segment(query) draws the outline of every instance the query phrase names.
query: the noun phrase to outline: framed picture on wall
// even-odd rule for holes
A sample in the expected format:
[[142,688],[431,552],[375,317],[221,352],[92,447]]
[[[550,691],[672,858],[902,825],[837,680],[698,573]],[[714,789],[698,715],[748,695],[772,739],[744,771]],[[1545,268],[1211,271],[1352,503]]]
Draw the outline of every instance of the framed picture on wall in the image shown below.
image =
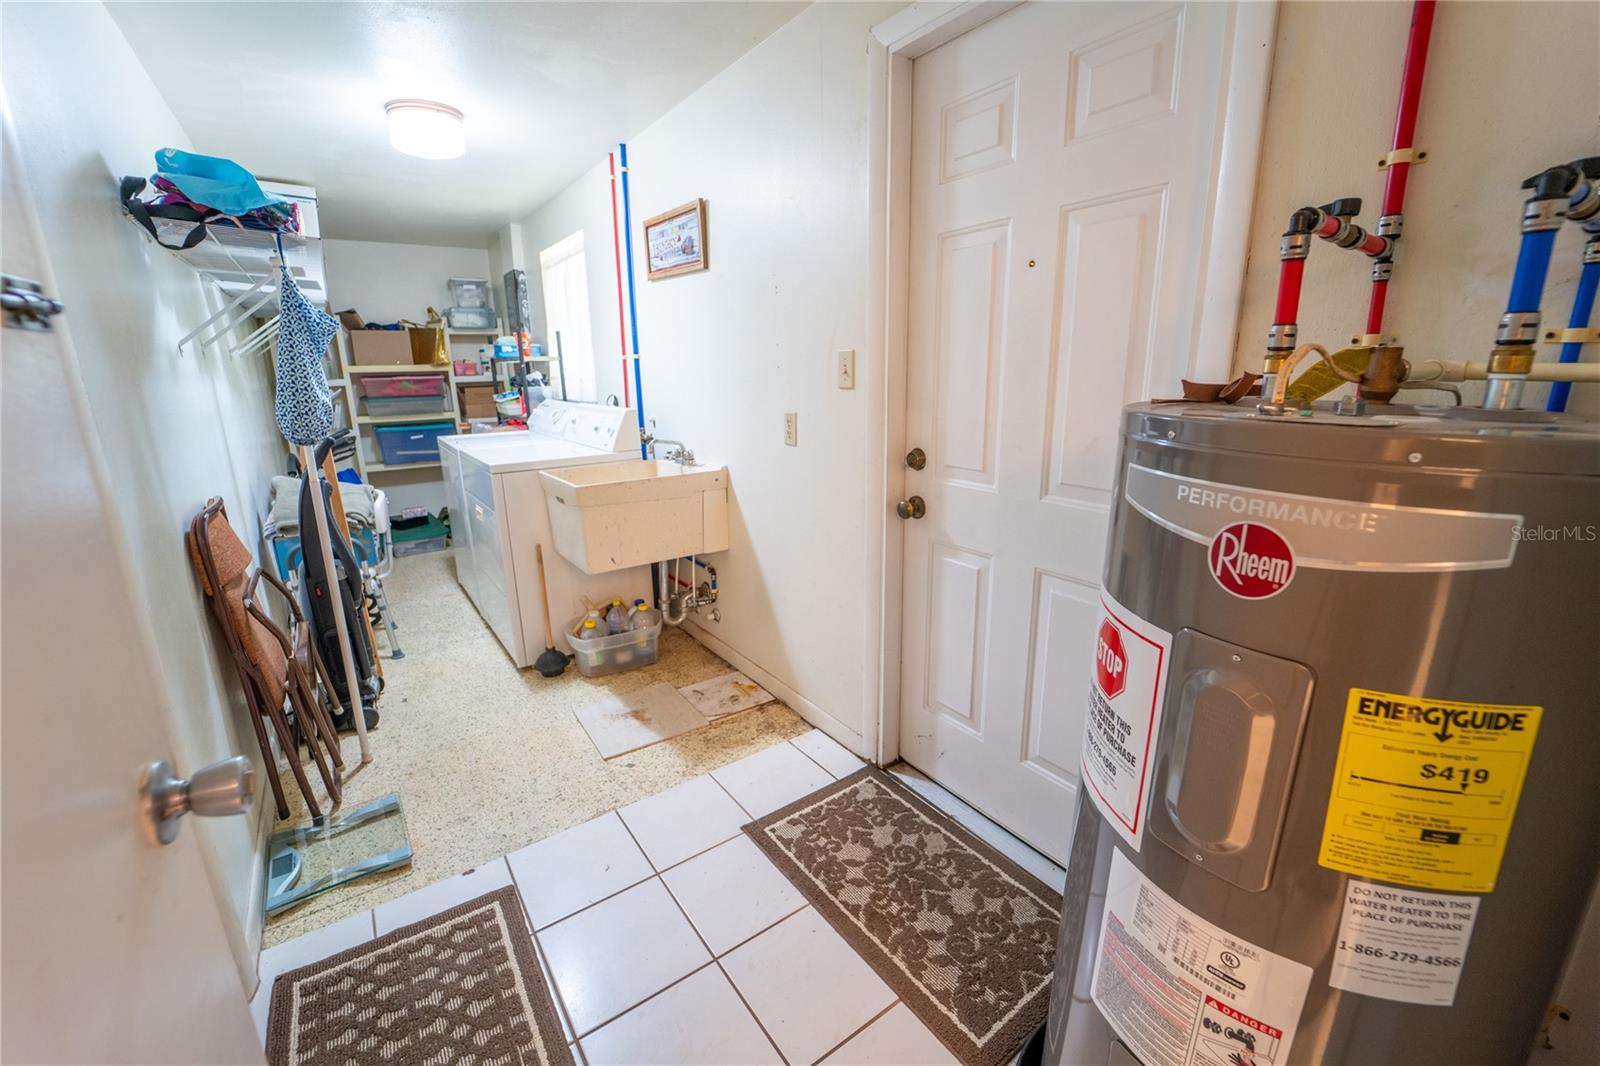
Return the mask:
[[697,199],[644,221],[644,235],[647,252],[647,278],[652,281],[683,274],[701,271],[708,269],[706,206],[705,199]]

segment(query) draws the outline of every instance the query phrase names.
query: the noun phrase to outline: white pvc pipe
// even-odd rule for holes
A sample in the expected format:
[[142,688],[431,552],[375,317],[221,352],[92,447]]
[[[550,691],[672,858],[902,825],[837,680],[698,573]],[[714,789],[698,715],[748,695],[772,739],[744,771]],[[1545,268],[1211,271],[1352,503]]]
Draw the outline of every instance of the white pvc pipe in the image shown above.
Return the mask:
[[[335,567],[322,489],[325,484],[320,464],[314,463],[312,447],[301,445],[299,449],[303,476],[310,479],[314,495],[313,517],[320,544],[322,560],[327,578],[331,603],[355,728],[357,733],[362,765],[373,762],[365,721],[362,691],[354,662],[351,642],[343,606],[342,588]],[[339,491],[336,484],[331,490]]]
[[[1471,362],[1448,360],[1428,359],[1417,362],[1406,380],[1408,384],[1424,384],[1488,379],[1488,364],[1484,362]],[[1537,362],[1526,376],[1525,380],[1551,382],[1600,383],[1600,363],[1569,363]]]

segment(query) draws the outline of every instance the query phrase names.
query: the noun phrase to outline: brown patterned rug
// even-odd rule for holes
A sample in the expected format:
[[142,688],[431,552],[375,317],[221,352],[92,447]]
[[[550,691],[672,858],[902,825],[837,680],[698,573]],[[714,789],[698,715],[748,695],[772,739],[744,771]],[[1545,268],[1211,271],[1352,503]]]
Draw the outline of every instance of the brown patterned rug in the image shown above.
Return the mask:
[[573,1066],[573,1060],[549,996],[515,888],[506,887],[318,962],[281,975],[273,986],[266,1059],[273,1066],[349,1066],[356,1063]]
[[1047,1012],[1061,902],[1056,893],[888,775],[869,767],[743,827],[752,840],[957,1057],[972,1066],[998,1066],[1011,1060]]

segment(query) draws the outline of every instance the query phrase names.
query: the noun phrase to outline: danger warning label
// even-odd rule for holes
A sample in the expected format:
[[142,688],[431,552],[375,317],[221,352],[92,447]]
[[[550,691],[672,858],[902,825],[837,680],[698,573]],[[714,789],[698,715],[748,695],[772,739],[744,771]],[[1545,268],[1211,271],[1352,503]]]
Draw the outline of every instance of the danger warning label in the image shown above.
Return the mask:
[[1318,860],[1325,867],[1400,885],[1481,893],[1493,891],[1542,716],[1541,707],[1478,704],[1351,689]]
[[1278,1066],[1287,1060],[1313,971],[1308,966],[1240,938],[1181,905],[1135,867],[1120,849],[1113,849],[1090,992],[1105,1019],[1145,1066]]
[[1082,752],[1082,776],[1090,797],[1118,833],[1137,851],[1142,837],[1151,753],[1161,711],[1163,686],[1171,647],[1171,635],[1129,612],[1102,590],[1100,618],[1095,631],[1094,665],[1089,686]]

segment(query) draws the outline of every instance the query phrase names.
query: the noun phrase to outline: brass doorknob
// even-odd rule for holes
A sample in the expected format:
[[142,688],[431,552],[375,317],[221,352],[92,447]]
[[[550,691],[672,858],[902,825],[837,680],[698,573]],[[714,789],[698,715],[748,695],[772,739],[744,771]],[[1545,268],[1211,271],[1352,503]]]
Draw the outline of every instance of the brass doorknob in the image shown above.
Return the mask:
[[921,519],[926,513],[925,501],[919,496],[914,495],[905,500],[899,501],[896,505],[896,512],[901,519]]

